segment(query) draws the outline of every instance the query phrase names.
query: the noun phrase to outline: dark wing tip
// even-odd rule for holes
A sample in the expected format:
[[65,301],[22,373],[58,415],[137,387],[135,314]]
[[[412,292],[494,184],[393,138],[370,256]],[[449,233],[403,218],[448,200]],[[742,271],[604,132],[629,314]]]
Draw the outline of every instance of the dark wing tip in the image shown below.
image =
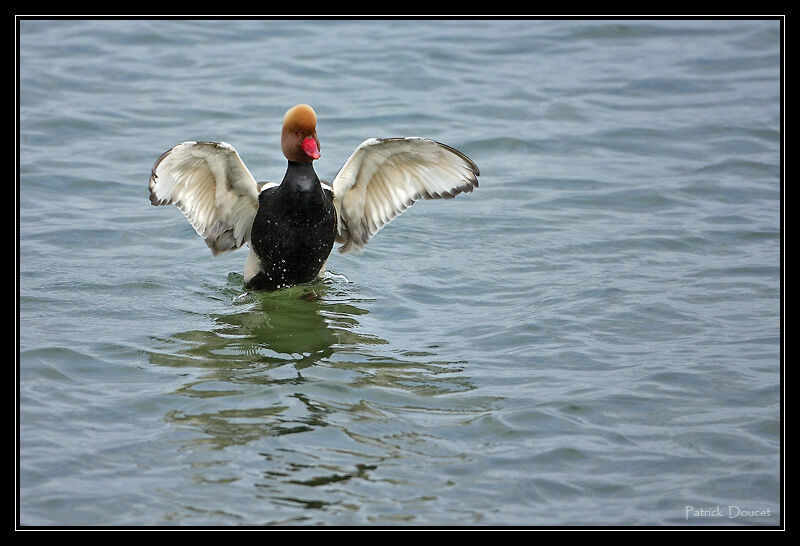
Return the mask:
[[155,189],[157,176],[155,172],[155,167],[149,179],[148,184],[148,188],[150,193],[149,198],[150,196],[150,201],[152,205],[157,206],[163,204],[160,199],[159,200],[155,194]]
[[[442,147],[459,157],[465,162],[474,176],[476,177],[480,176],[480,171],[478,167],[467,155],[460,151],[446,144],[437,141],[433,141],[437,144]],[[474,184],[477,186],[477,179]]]
[[[421,138],[430,142],[432,142],[459,157],[465,162],[474,176],[476,177],[480,176],[480,170],[476,164],[464,153],[453,147],[438,141],[421,137],[414,137],[417,138]],[[399,141],[408,140],[408,137],[385,137],[375,139],[380,142]],[[478,185],[476,180],[474,186]]]

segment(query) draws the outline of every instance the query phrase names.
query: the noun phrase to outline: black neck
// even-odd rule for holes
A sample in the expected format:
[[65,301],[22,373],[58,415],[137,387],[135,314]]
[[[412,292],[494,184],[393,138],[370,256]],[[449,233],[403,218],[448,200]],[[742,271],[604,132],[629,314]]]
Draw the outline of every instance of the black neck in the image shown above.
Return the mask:
[[293,175],[306,176],[310,176],[315,177],[317,176],[313,167],[313,162],[303,162],[305,163],[296,162],[289,160],[287,168],[287,177],[291,172]]
[[309,191],[320,187],[319,180],[311,162],[307,163],[301,163],[288,161],[287,169],[284,177],[281,186],[286,188],[290,187],[302,191]]

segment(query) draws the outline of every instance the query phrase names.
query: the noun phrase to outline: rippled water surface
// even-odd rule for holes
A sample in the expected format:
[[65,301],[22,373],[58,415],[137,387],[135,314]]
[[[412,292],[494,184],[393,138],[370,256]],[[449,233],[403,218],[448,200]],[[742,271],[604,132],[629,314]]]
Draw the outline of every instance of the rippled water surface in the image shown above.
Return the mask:
[[[778,524],[780,516],[780,57],[778,21],[102,21],[24,21],[20,25],[19,297],[20,521],[23,525],[262,525],[421,525]],[[281,180],[286,165],[279,148],[281,116],[298,101],[315,106],[323,155],[316,172],[329,180],[360,141],[373,136],[423,135],[466,152],[481,167],[480,189],[451,201],[419,202],[378,234],[360,255],[332,255],[325,281],[284,291],[241,296],[244,250],[214,258],[177,209],[150,206],[146,181],[160,153],[184,139],[224,140],[235,147],[258,180]],[[720,505],[724,517],[694,517],[685,510]],[[728,505],[769,515],[728,518]]]

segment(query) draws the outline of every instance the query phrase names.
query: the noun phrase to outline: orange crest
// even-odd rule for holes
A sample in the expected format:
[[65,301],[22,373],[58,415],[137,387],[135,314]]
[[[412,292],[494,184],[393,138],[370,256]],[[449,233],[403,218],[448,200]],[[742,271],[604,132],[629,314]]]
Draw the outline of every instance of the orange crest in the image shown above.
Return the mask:
[[289,109],[284,116],[283,126],[285,130],[295,131],[299,131],[303,134],[310,134],[314,133],[316,128],[317,118],[313,108],[305,104],[299,104]]

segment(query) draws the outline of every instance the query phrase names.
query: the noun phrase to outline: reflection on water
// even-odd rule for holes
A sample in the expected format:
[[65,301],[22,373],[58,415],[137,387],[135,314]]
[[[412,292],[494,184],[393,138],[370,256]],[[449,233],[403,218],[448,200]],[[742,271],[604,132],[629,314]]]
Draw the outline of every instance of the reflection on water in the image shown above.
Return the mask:
[[[381,339],[351,331],[358,323],[356,317],[367,311],[338,299],[342,295],[325,284],[318,284],[299,286],[276,292],[250,292],[235,298],[236,304],[230,313],[210,315],[217,327],[210,331],[191,331],[174,334],[174,339],[187,342],[188,346],[174,353],[153,354],[154,364],[173,366],[187,365],[206,368],[217,368],[227,378],[235,379],[236,371],[257,365],[264,370],[291,363],[299,370],[312,365],[331,355],[337,343],[366,345],[385,342]],[[241,275],[231,274],[228,286],[221,290],[223,295],[230,297],[240,292]]]
[[[471,419],[488,409],[484,400],[445,400],[436,396],[467,392],[475,388],[463,372],[463,363],[437,361],[434,353],[405,351],[394,356],[381,349],[387,341],[362,331],[358,317],[368,313],[342,285],[320,283],[274,292],[241,294],[241,277],[231,273],[227,287],[216,291],[232,301],[229,312],[210,315],[214,326],[207,331],[191,330],[158,341],[160,352],[152,352],[149,359],[154,365],[187,368],[187,381],[171,394],[183,397],[190,403],[167,412],[164,418],[182,432],[180,451],[188,455],[194,484],[239,484],[242,477],[233,467],[241,463],[241,456],[228,458],[220,451],[250,444],[258,458],[259,476],[251,485],[254,498],[266,503],[263,507],[268,513],[313,509],[358,510],[360,494],[351,499],[353,482],[369,489],[379,483],[412,488],[420,484],[395,477],[373,477],[374,473],[382,464],[391,476],[392,461],[412,456],[436,461],[464,455],[438,444],[437,438],[421,434],[402,417],[406,412],[433,411],[444,418]],[[195,502],[181,504],[183,510],[163,516],[173,522],[205,511]],[[308,492],[319,488],[326,490],[315,495]]]

